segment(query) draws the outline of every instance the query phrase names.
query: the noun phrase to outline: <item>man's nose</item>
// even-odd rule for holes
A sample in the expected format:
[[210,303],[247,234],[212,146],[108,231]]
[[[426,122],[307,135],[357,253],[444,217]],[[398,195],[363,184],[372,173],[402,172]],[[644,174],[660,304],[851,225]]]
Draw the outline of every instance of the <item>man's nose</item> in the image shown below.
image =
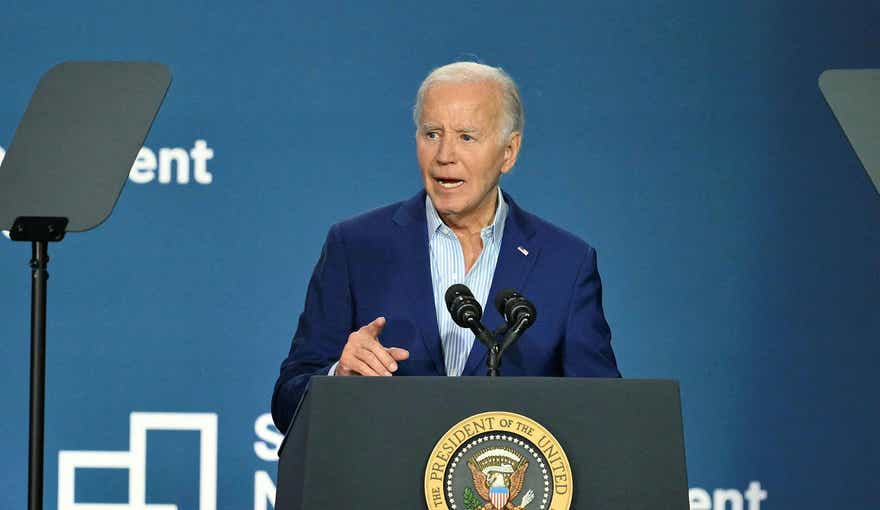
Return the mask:
[[442,137],[438,146],[436,157],[437,162],[441,164],[450,164],[455,162],[455,141],[447,137]]

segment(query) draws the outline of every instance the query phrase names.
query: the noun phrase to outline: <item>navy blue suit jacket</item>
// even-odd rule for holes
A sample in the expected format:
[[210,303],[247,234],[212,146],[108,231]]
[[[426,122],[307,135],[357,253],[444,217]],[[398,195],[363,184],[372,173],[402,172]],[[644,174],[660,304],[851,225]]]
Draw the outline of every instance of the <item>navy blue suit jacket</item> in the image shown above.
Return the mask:
[[[272,399],[272,415],[279,430],[286,430],[311,375],[325,375],[338,358],[351,332],[383,315],[388,321],[379,339],[385,347],[401,347],[410,351],[410,358],[400,363],[395,376],[446,374],[433,297],[425,207],[424,190],[411,199],[372,211],[332,226],[308,287],[305,303],[287,360],[283,361]],[[490,304],[501,289],[515,289],[532,301],[538,310],[537,321],[504,355],[500,372],[505,376],[570,376],[619,377],[608,324],[603,313],[601,287],[594,249],[582,240],[523,210],[505,193],[509,209],[489,297]],[[462,375],[484,375],[487,349],[475,340]],[[484,312],[483,323],[492,331],[504,321],[491,304]]]

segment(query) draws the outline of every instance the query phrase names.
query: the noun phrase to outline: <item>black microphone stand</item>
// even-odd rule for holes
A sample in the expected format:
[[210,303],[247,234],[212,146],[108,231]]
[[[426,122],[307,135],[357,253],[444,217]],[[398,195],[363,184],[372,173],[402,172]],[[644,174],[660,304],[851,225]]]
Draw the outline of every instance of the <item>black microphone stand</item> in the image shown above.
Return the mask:
[[[528,326],[531,319],[529,316],[522,316],[511,329],[506,323],[500,327],[494,332],[489,331],[475,317],[469,318],[468,323],[469,327],[477,339],[481,341],[487,348],[487,376],[494,377],[500,376],[500,372],[501,358],[504,351],[517,340]],[[503,339],[500,343],[497,339],[503,335]]]
[[497,340],[497,333],[490,332],[475,316],[470,316],[467,321],[469,329],[474,333],[476,338],[482,342],[486,346],[488,351],[487,362],[488,371],[487,375],[491,377],[495,377],[500,375],[500,371],[501,355],[503,351]]
[[515,342],[529,326],[532,320],[533,320],[531,316],[527,314],[523,314],[512,328],[508,329],[500,347],[500,351],[502,352]]

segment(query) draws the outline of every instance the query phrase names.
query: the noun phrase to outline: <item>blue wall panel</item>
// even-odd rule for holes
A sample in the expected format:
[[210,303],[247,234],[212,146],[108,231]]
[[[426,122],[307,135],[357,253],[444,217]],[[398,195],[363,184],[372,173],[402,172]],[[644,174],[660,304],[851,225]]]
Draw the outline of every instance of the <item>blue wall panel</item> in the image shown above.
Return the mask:
[[[880,424],[874,370],[880,351],[880,199],[816,86],[824,69],[880,67],[877,2],[780,1],[774,2],[596,2],[443,4],[234,2],[66,3],[5,5],[0,21],[0,147],[6,149],[39,76],[58,61],[87,59],[152,60],[168,64],[175,79],[146,145],[157,157],[163,148],[192,149],[200,139],[214,152],[207,165],[211,183],[169,181],[129,182],[111,219],[103,227],[51,246],[47,406],[46,508],[56,508],[60,451],[129,451],[131,413],[209,413],[217,418],[217,508],[265,508],[253,494],[266,489],[264,470],[274,480],[275,465],[257,454],[274,381],[302,305],[306,284],[329,224],[408,196],[420,188],[410,112],[416,88],[429,69],[454,60],[475,59],[507,69],[521,85],[526,111],[525,143],[516,170],[501,183],[524,206],[586,239],[598,249],[608,316],[621,369],[627,377],[669,377],[681,380],[690,486],[711,496],[716,489],[745,490],[755,480],[767,494],[763,508],[873,508]],[[0,238],[0,309],[5,310],[0,365],[0,491],[11,508],[24,508],[26,483],[29,248]],[[147,431],[145,502],[198,509],[198,432]],[[116,472],[77,470],[76,502],[125,502],[127,479]],[[742,508],[760,508],[754,490]],[[696,489],[694,508],[708,508]]]

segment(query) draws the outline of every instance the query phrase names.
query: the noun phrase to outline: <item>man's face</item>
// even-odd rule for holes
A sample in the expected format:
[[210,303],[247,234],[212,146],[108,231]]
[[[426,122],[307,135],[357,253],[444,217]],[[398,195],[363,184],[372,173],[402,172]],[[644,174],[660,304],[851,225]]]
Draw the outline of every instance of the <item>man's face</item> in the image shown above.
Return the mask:
[[426,90],[423,99],[421,116],[417,133],[417,156],[426,191],[443,219],[460,225],[477,222],[483,227],[493,220],[496,200],[496,187],[501,174],[508,172],[514,165],[520,144],[520,133],[515,132],[507,139],[501,140],[503,116],[501,106],[499,86],[491,81],[470,83],[435,83]]

